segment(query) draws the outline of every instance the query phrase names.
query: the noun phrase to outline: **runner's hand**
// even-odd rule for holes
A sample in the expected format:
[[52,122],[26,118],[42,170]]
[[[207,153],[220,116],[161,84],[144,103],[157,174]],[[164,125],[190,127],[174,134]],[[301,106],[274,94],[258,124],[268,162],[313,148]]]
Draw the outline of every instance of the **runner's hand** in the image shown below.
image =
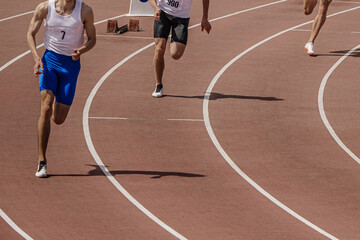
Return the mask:
[[160,18],[160,15],[161,11],[158,7],[155,11],[154,17],[156,21],[157,19],[157,22]]
[[[42,74],[43,69],[44,71],[43,67],[43,64],[41,60],[42,59],[40,59],[36,61],[34,67],[34,76],[37,77],[41,74]],[[41,72],[40,70],[41,67]]]
[[212,29],[210,22],[209,23],[208,19],[203,18],[201,22],[201,32],[202,30],[203,32],[204,28],[209,35],[211,29]]
[[81,54],[79,49],[74,49],[74,51],[72,55],[72,59],[75,61],[79,60]]

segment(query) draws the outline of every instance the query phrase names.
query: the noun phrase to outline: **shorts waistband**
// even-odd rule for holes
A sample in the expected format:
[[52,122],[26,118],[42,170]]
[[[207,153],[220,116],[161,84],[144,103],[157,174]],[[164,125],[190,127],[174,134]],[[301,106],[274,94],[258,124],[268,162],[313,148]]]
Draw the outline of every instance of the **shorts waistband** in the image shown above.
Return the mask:
[[47,49],[46,50],[44,54],[49,54],[55,57],[60,60],[65,61],[71,61],[69,60],[73,61],[72,56],[63,55]]

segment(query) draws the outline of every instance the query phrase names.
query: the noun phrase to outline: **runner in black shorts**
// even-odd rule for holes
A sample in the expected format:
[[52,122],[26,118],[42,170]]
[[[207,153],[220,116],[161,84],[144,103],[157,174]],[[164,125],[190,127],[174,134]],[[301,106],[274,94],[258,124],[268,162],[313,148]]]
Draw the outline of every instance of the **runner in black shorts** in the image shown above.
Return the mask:
[[161,10],[159,20],[155,20],[154,23],[154,38],[163,38],[168,39],[170,32],[171,29],[172,31],[171,38],[171,42],[177,42],[181,43],[185,45],[187,44],[188,32],[189,18],[183,18],[175,17],[162,11]]
[[[171,30],[170,54],[174,60],[180,59],[184,53],[188,37],[188,30],[192,0],[149,0],[150,3],[155,10],[154,34],[155,44],[155,53],[153,61],[154,65],[156,85],[155,90],[152,95],[154,97],[163,97],[163,89],[162,78],[165,65],[164,60],[164,56],[166,48],[166,43]],[[211,29],[211,25],[208,20],[209,0],[203,0],[203,15],[201,25],[201,30],[206,30],[208,34]]]

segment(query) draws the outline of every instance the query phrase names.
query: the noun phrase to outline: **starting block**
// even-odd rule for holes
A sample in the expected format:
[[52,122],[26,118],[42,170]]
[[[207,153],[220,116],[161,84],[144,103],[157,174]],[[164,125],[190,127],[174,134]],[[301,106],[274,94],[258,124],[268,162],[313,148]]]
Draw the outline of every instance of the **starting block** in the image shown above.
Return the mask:
[[140,29],[139,24],[139,20],[137,20],[129,19],[129,23],[125,25],[119,27],[118,25],[118,21],[116,20],[108,20],[107,25],[107,33],[121,34],[126,32],[129,31],[139,31]]

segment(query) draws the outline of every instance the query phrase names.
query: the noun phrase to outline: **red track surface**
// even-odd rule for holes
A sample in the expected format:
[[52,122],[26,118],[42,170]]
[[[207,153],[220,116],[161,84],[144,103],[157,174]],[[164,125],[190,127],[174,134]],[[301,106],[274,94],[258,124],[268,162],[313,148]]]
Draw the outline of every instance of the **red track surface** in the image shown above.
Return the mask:
[[[151,97],[154,86],[152,63],[153,46],[139,53],[110,74],[96,92],[89,110],[89,128],[94,149],[114,178],[119,183],[150,212],[187,239],[328,239],[325,235],[308,226],[279,207],[254,188],[229,166],[212,142],[204,124],[203,106],[206,90],[216,75],[230,60],[259,42],[284,30],[312,20],[314,15],[307,17],[302,14],[302,0],[290,0],[212,22],[213,30],[209,36],[196,27],[191,29],[188,46],[184,56],[180,61],[173,61],[167,53],[164,79],[165,97],[157,100]],[[213,88],[209,102],[209,116],[212,129],[222,148],[240,169],[263,189],[283,204],[319,228],[340,239],[359,239],[360,212],[359,207],[360,166],[332,138],[321,119],[318,108],[318,90],[323,77],[338,59],[359,43],[358,24],[359,9],[329,18],[314,45],[319,57],[308,58],[303,47],[310,33],[311,24],[304,25],[295,31],[289,31],[262,44],[237,60],[221,75]],[[97,47],[82,57],[82,67],[74,103],[65,125],[53,126],[47,154],[50,178],[38,179],[34,176],[37,157],[37,120],[39,112],[38,80],[32,76],[33,60],[27,54],[0,72],[0,111],[2,115],[0,123],[0,156],[1,162],[0,207],[16,225],[34,239],[175,239],[176,237],[157,224],[131,203],[107,178],[96,163],[84,137],[83,115],[87,100],[94,87],[109,70],[132,53],[151,43],[153,18],[143,16],[140,21],[143,32],[115,36],[105,33],[106,23],[97,24]],[[358,130],[360,115],[358,52],[354,52],[340,65],[329,78],[325,91],[324,104],[328,120],[339,137],[356,156],[360,155]],[[26,33],[31,14],[1,22],[0,67],[27,50]],[[212,19],[272,2],[267,0],[212,0],[210,15]],[[88,4],[93,7],[96,21],[128,13],[129,1],[105,1],[88,0]],[[0,19],[33,10],[39,1],[29,0],[25,2],[16,0],[2,4]],[[0,218],[0,239],[21,239],[22,237]],[[338,1],[332,3],[329,14],[360,6],[360,2]],[[201,1],[194,1],[190,26],[199,23],[201,18]],[[118,18],[120,24],[126,24],[128,17]],[[42,43],[42,34],[38,34],[38,44]],[[127,119],[105,119],[106,117]]]

